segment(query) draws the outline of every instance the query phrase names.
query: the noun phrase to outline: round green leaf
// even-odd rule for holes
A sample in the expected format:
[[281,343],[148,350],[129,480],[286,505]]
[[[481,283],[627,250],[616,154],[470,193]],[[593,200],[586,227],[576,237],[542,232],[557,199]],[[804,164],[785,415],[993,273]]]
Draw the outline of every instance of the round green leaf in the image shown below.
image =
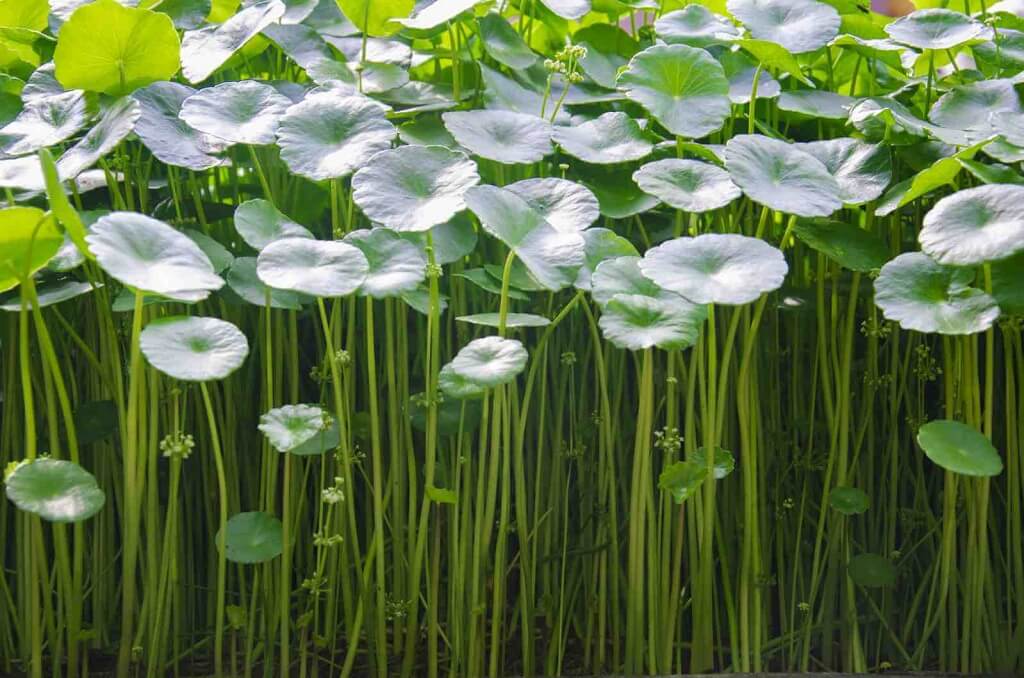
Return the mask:
[[274,143],[278,122],[292,102],[269,85],[251,80],[222,83],[213,87],[200,90],[183,101],[179,116],[192,128],[228,142],[255,145],[265,145]]
[[244,241],[256,250],[261,250],[275,240],[288,237],[313,238],[313,234],[306,228],[294,222],[275,208],[273,204],[263,199],[254,199],[241,203],[236,209],[234,215],[234,224],[237,231]]
[[261,416],[258,428],[267,438],[271,445],[279,452],[288,452],[310,440],[324,428],[324,412],[320,407],[302,404],[284,406],[272,409]]
[[195,84],[205,80],[216,71],[247,43],[265,28],[281,19],[286,10],[286,6],[278,0],[271,0],[267,2],[261,2],[243,9],[229,18],[224,22],[185,32],[181,45],[181,58],[182,72],[189,82]]
[[139,103],[141,114],[135,126],[135,133],[156,158],[165,164],[199,171],[224,164],[226,160],[213,156],[224,149],[225,143],[193,129],[179,117],[182,103],[196,91],[187,86],[171,82],[157,82],[135,92],[132,97]]
[[864,273],[880,269],[888,261],[889,253],[887,245],[878,237],[853,224],[828,220],[808,220],[800,219],[794,226],[793,231],[800,240],[813,249],[821,253],[847,269]]
[[520,197],[549,224],[557,231],[566,232],[577,232],[585,230],[600,217],[599,204],[593,193],[583,185],[567,180],[553,177],[522,180],[505,186],[505,189]]
[[238,563],[249,564],[270,561],[283,552],[283,527],[281,521],[275,517],[266,513],[253,511],[236,514],[227,521],[224,535],[218,532],[215,539],[219,549],[223,549],[227,560]]
[[847,516],[861,514],[868,510],[870,503],[869,496],[862,489],[851,487],[837,487],[829,492],[829,505],[835,510]]
[[983,36],[988,32],[985,26],[962,13],[942,8],[933,8],[914,11],[886,25],[883,29],[893,40],[920,49],[943,50],[952,48]]
[[895,566],[887,559],[882,556],[871,553],[866,553],[851,557],[847,569],[851,579],[860,586],[871,588],[886,587],[893,585],[897,575]]
[[211,237],[200,231],[193,229],[186,229],[182,232],[200,247],[210,260],[215,272],[219,274],[222,273],[230,267],[234,261],[234,257],[228,249]]
[[294,310],[300,310],[307,297],[297,292],[269,287],[259,279],[257,271],[257,259],[253,257],[238,257],[233,262],[226,276],[227,284],[242,300],[257,306],[266,306]]
[[392,231],[382,228],[355,230],[346,235],[343,241],[361,250],[368,262],[369,267],[364,281],[359,289],[359,294],[377,298],[393,297],[415,290],[426,278],[427,257],[421,249]]
[[486,159],[509,164],[528,164],[540,161],[553,151],[551,125],[545,120],[536,116],[511,111],[493,110],[473,110],[443,113],[442,118],[445,126],[459,145],[473,154]]
[[408,17],[415,5],[415,0],[336,0],[339,7],[347,19],[362,32],[372,36],[387,36],[396,32],[403,26],[394,19]]
[[696,343],[700,328],[707,316],[706,307],[697,305],[679,297],[672,300],[662,297],[628,294],[616,294],[604,305],[599,323],[603,336],[617,347],[633,351],[656,347],[671,350],[683,349]]
[[823,47],[838,34],[841,22],[840,14],[831,5],[815,0],[730,0],[726,3],[730,13],[744,24],[754,38],[777,43],[793,54],[797,54],[814,51]]
[[933,105],[929,113],[931,121],[944,127],[962,130],[988,131],[991,125],[990,114],[1000,114],[1020,118],[1023,109],[1013,81],[1006,79],[998,79],[969,83],[957,86],[942,95]]
[[841,189],[826,167],[817,159],[793,144],[759,135],[738,135],[728,141],[725,152],[726,166],[732,179],[752,200],[775,210],[806,217],[827,216],[842,207]]
[[150,364],[160,372],[181,381],[202,382],[224,379],[240,367],[248,355],[249,347],[245,335],[232,323],[215,318],[188,316],[171,316],[150,322],[141,332],[139,348]]
[[626,113],[617,111],[604,113],[596,119],[572,126],[559,126],[554,128],[554,141],[568,154],[591,164],[610,164],[636,161],[648,156],[653,151],[653,144],[646,139],[638,123]]
[[372,158],[368,165],[356,172],[352,179],[353,200],[371,220],[395,231],[426,231],[449,220],[465,208],[464,195],[467,189],[478,184],[480,179],[475,163],[464,154],[439,147],[405,146],[381,152]]
[[680,302],[678,295],[663,289],[643,274],[639,265],[642,258],[637,255],[628,255],[605,259],[596,266],[591,279],[591,296],[600,306],[609,303],[614,296],[622,294],[627,295],[638,295],[662,298],[669,302]]
[[323,241],[297,237],[288,237],[273,241],[261,251],[257,260],[257,272],[260,279],[271,287],[298,292],[318,297],[341,297],[354,293],[363,283],[370,267],[365,256],[358,248],[340,241]]
[[10,156],[27,154],[63,142],[83,129],[88,121],[89,113],[84,92],[76,90],[38,98],[25,102],[24,106],[15,119],[0,129],[0,151]]
[[642,273],[663,288],[676,293],[698,304],[742,305],[756,300],[764,293],[779,289],[789,269],[784,257],[778,249],[759,239],[735,234],[704,234],[694,238],[686,237],[671,240],[647,251],[640,263]]
[[85,239],[100,265],[111,277],[133,288],[181,301],[192,302],[204,299],[212,292],[223,286],[224,282],[215,272],[212,263],[199,246],[185,235],[162,222],[144,215],[130,212],[114,212],[99,218]]
[[77,9],[61,27],[54,56],[56,79],[68,90],[79,89],[123,96],[152,82],[170,79],[178,70],[180,62],[178,34],[169,16],[153,11],[125,6],[113,0],[96,0]]
[[689,212],[705,212],[726,206],[741,195],[741,191],[731,180],[728,172],[717,166],[699,161],[684,159],[666,159],[645,164],[632,176],[640,188],[672,207]]
[[729,83],[721,66],[707,51],[685,45],[657,45],[648,48],[634,56],[618,79],[619,86],[629,98],[643,106],[673,135],[694,138],[702,137],[721,128],[731,111],[729,96]]
[[616,171],[608,174],[597,175],[588,178],[587,185],[598,199],[602,215],[615,219],[624,219],[647,211],[656,207],[659,203],[658,199],[646,193],[636,185],[629,172]]
[[320,431],[310,439],[291,450],[290,454],[297,456],[319,456],[329,451],[337,449],[340,444],[340,431],[337,420],[331,422],[330,426],[325,430]]
[[[735,467],[735,458],[732,452],[717,446],[713,458],[713,476],[716,480],[720,480],[726,477],[734,471]],[[693,462],[703,466],[706,468],[707,464],[706,447],[701,447],[694,451],[690,458]]]
[[477,19],[482,40],[482,47],[491,58],[513,70],[520,70],[525,69],[536,63],[538,57],[530,48],[519,34],[512,26],[509,21],[493,10],[484,16]]
[[690,46],[703,48],[713,45],[726,43],[739,36],[739,30],[725,17],[714,13],[701,4],[690,4],[680,9],[664,14],[653,24],[656,35],[668,44],[685,44]]
[[342,97],[328,93],[311,96],[288,109],[277,129],[277,137],[282,159],[294,173],[316,181],[345,177],[366,164],[373,155],[389,148],[396,133],[394,126],[385,118],[387,108],[369,98],[358,96]]
[[1003,463],[998,452],[987,438],[976,430],[960,422],[948,420],[938,420],[927,423],[920,427],[917,436],[917,442],[931,461],[946,470],[963,475],[982,477],[990,477],[1000,474],[1003,469]]
[[452,372],[457,376],[477,386],[491,388],[510,382],[524,369],[528,356],[527,352],[520,341],[494,336],[489,336],[473,340],[461,349],[450,364]]
[[[431,229],[430,234],[434,250],[435,264],[444,265],[461,260],[475,251],[478,238],[474,225],[466,213],[460,213],[447,222]],[[426,234],[422,232],[401,232],[400,237],[416,244],[425,252],[427,244]]]
[[973,334],[989,329],[1001,312],[994,299],[984,292],[969,286],[975,273],[968,269],[944,266],[922,253],[913,252],[900,255],[884,265],[874,284],[875,302],[886,318],[897,322],[905,329],[928,333],[955,335]]
[[885,190],[891,181],[892,173],[891,155],[888,147],[882,144],[873,145],[853,138],[840,138],[797,144],[798,148],[810,154],[822,163],[838,184],[840,191],[839,199],[846,205],[858,205],[877,199]]
[[34,514],[50,522],[70,523],[83,521],[93,516],[105,505],[105,494],[98,486],[94,476],[73,462],[53,459],[37,459],[20,465],[5,481],[7,497],[21,510]]
[[455,372],[450,362],[443,366],[439,373],[438,382],[440,390],[447,396],[456,400],[471,400],[480,398],[486,393],[487,388]]
[[[543,327],[550,324],[550,320],[542,316],[526,313],[508,313],[506,319],[506,328],[534,327]],[[482,313],[478,314],[466,315],[457,317],[455,320],[475,325],[491,327],[496,328],[500,327],[500,313]]]
[[593,273],[602,262],[608,259],[625,256],[639,256],[637,250],[628,240],[608,229],[602,228],[591,228],[582,233],[584,240],[584,265],[580,267],[574,286],[585,291],[591,290]]
[[918,238],[923,251],[943,265],[970,266],[1006,258],[1024,250],[1024,185],[992,184],[959,191],[938,201],[925,216]]
[[0,292],[14,288],[24,279],[42,269],[56,254],[63,243],[63,238],[54,219],[35,207],[7,207],[0,210]]
[[659,476],[659,489],[671,493],[676,503],[682,503],[694,495],[707,476],[707,467],[690,460],[676,462],[666,467]]

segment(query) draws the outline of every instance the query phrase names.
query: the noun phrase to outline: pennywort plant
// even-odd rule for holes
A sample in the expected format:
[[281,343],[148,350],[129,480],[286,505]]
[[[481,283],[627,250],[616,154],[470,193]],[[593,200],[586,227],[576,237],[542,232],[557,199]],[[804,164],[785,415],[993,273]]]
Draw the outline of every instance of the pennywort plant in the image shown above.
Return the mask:
[[1016,672],[1024,666],[1024,418],[1024,111],[1020,96],[1022,14],[1015,3],[928,2],[896,21],[845,0],[372,0],[189,0],[148,3],[0,1],[0,450],[7,501],[0,505],[0,672],[61,675],[467,676],[808,671]]

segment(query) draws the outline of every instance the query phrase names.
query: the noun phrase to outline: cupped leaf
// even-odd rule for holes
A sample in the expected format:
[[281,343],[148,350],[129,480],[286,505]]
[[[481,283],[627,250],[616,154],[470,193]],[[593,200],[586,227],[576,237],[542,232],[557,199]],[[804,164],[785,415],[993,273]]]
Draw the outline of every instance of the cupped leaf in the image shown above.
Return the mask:
[[244,241],[256,250],[261,250],[275,240],[288,237],[313,238],[313,234],[309,230],[293,221],[276,209],[272,203],[263,199],[254,199],[241,203],[236,209],[234,215],[234,227]]
[[641,189],[672,207],[689,212],[704,212],[724,207],[740,196],[741,192],[724,169],[708,163],[686,159],[666,159],[645,164],[633,174],[633,179]]
[[179,38],[172,21],[167,15],[149,10],[125,6],[113,0],[96,0],[77,9],[61,27],[54,56],[56,79],[68,90],[80,89],[115,95],[124,95],[153,82],[170,79],[179,69]]
[[271,409],[260,417],[259,429],[278,452],[288,452],[310,440],[324,428],[325,414],[321,407],[305,404],[295,404]]
[[877,199],[885,190],[891,181],[892,173],[891,155],[888,147],[882,144],[873,145],[853,138],[840,138],[797,144],[800,149],[807,152],[821,162],[836,181],[840,190],[839,198],[847,205],[858,205]]
[[317,181],[345,177],[366,164],[373,155],[389,148],[396,134],[395,128],[386,118],[387,108],[371,99],[359,96],[344,97],[324,93],[310,97],[288,109],[277,127],[277,141],[281,151],[281,158],[295,174]]
[[705,465],[699,464],[691,460],[675,462],[666,467],[660,475],[658,484],[659,488],[671,494],[676,503],[682,503],[694,495],[707,477],[707,469]]
[[584,241],[577,231],[558,231],[524,200],[510,190],[492,186],[477,186],[468,190],[465,195],[466,205],[478,216],[483,229],[506,244],[529,270],[531,275],[544,287],[554,291],[570,285],[575,281],[578,271],[584,260]]
[[369,265],[362,251],[352,245],[339,241],[323,241],[297,237],[288,237],[274,241],[262,249],[257,260],[257,272],[260,279],[271,287],[298,292],[318,297],[343,297],[355,292],[363,283],[369,270]]
[[644,50],[633,57],[618,79],[619,86],[629,98],[643,106],[673,135],[691,138],[702,137],[721,128],[731,111],[728,80],[721,65],[705,50],[684,45],[655,45]]
[[522,343],[517,340],[493,336],[473,340],[461,349],[450,363],[452,372],[457,376],[477,386],[491,388],[510,382],[524,369],[528,358],[528,354]]
[[521,198],[556,230],[564,232],[576,232],[586,230],[600,215],[598,200],[591,191],[582,185],[568,180],[552,177],[521,180],[505,186],[505,189],[515,194]]
[[84,128],[89,118],[89,112],[85,95],[82,91],[75,90],[44,97],[35,98],[26,103],[15,119],[0,129],[0,151],[10,156],[24,155],[63,142]]
[[900,255],[884,265],[874,283],[876,304],[886,318],[897,322],[905,329],[928,333],[955,335],[973,334],[989,329],[1001,312],[994,299],[983,291],[969,286],[975,276],[972,270],[941,265],[924,253],[913,252]]
[[784,257],[778,249],[759,239],[735,234],[704,234],[693,238],[685,237],[669,241],[647,251],[640,263],[642,273],[663,288],[676,293],[698,304],[742,305],[757,300],[762,294],[779,289],[789,269]]
[[606,228],[592,228],[583,232],[585,262],[580,268],[574,286],[581,290],[588,291],[592,289],[592,276],[597,267],[604,261],[615,257],[632,256],[639,256],[636,247],[625,238]]
[[551,140],[552,130],[550,123],[540,117],[510,111],[488,110],[446,112],[442,116],[445,126],[459,145],[473,154],[486,159],[509,164],[527,164],[538,162],[553,151]]
[[728,141],[725,152],[726,166],[733,181],[751,199],[772,209],[805,217],[828,216],[842,207],[841,188],[823,163],[793,144],[760,135],[738,135]]
[[932,462],[946,470],[957,474],[980,477],[990,477],[1000,474],[1003,469],[1003,462],[998,452],[982,433],[960,422],[949,420],[930,421],[919,428],[916,441]]
[[739,36],[739,30],[725,17],[714,13],[701,4],[689,4],[681,9],[669,12],[661,16],[654,24],[655,34],[668,44],[683,44],[695,47],[705,48],[712,45],[727,43]]
[[729,0],[727,4],[730,13],[744,24],[754,38],[777,43],[793,54],[797,54],[814,51],[823,47],[838,34],[841,19],[838,11],[829,4],[815,0]]
[[257,259],[253,257],[238,257],[233,262],[226,276],[227,286],[244,301],[257,306],[295,310],[300,310],[304,301],[309,298],[304,295],[292,291],[273,288],[265,284],[259,277],[257,271]]
[[266,2],[259,2],[243,9],[229,18],[224,22],[185,32],[181,45],[181,65],[183,74],[190,83],[196,84],[205,80],[215,72],[248,42],[269,25],[280,20],[285,13],[287,7],[278,0],[270,0]]
[[897,574],[895,566],[886,558],[880,555],[872,553],[864,553],[852,557],[848,563],[847,568],[848,575],[857,585],[869,588],[878,588],[891,586],[895,583]]
[[37,459],[20,464],[5,481],[7,497],[21,510],[34,514],[49,522],[70,523],[80,522],[94,516],[105,505],[105,494],[99,487],[93,475],[71,461],[52,459]]
[[923,251],[941,264],[960,266],[970,266],[1006,258],[1024,250],[1024,186],[1004,184],[992,184],[959,191],[938,201],[925,216],[918,238]]
[[369,267],[365,278],[359,289],[360,294],[376,298],[394,297],[415,290],[426,278],[427,257],[421,249],[392,231],[382,228],[354,230],[345,236],[344,242],[356,247],[365,255]]
[[65,180],[74,178],[114,150],[132,131],[141,114],[139,104],[130,97],[123,97],[114,102],[107,108],[98,122],[76,144],[66,151],[57,161],[57,167],[60,178]]
[[149,364],[162,373],[178,380],[193,382],[207,382],[226,378],[243,364],[249,352],[248,342],[244,334],[232,323],[215,318],[191,316],[170,316],[151,321],[142,331],[139,340],[139,347]]
[[141,291],[149,292],[180,301],[192,302],[204,299],[212,292],[223,286],[224,282],[215,272],[212,263],[199,246],[185,235],[162,222],[147,216],[130,212],[114,212],[100,218],[93,226],[86,240],[101,267],[112,277],[124,284]]
[[[712,461],[712,467],[713,477],[717,480],[723,479],[732,473],[735,469],[735,458],[732,452],[716,446]],[[694,451],[690,458],[692,461],[703,466],[707,466],[706,447],[701,447]]]
[[929,119],[938,125],[952,129],[967,130],[988,131],[991,125],[989,116],[996,114],[1021,117],[1022,106],[1013,81],[1006,79],[995,79],[963,84],[953,88],[941,96],[934,104],[929,112]]
[[465,208],[464,195],[469,188],[479,183],[480,179],[475,163],[462,153],[435,146],[406,146],[382,152],[373,157],[368,165],[356,172],[352,179],[353,200],[371,220],[396,231],[426,231],[449,220]]
[[644,135],[638,123],[626,113],[617,111],[605,113],[593,120],[587,121],[579,125],[554,127],[553,140],[568,154],[591,164],[608,164],[630,162],[645,158],[653,151],[653,145]]
[[870,498],[864,491],[858,488],[850,487],[836,487],[829,492],[829,505],[835,510],[847,516],[861,514],[868,510],[870,506]]
[[482,4],[488,0],[435,0],[415,11],[411,17],[394,19],[399,23],[409,29],[424,31],[428,31],[445,25],[463,13],[471,10],[477,5]]
[[[461,213],[448,221],[431,229],[430,236],[432,243],[435,263],[441,265],[450,264],[470,255],[475,250],[478,237],[474,226],[467,214]],[[426,253],[427,241],[426,234],[422,232],[403,232],[399,235],[404,239],[416,244]]]
[[[550,320],[542,316],[526,313],[507,313],[505,327],[510,328],[533,327],[543,327],[550,324]],[[475,325],[500,328],[500,313],[481,313],[469,315],[459,316],[455,320]]]
[[53,218],[35,207],[7,207],[0,210],[0,292],[12,289],[44,267],[57,252],[63,243],[63,238]]
[[696,344],[700,328],[706,318],[706,307],[694,304],[680,297],[670,300],[662,297],[628,294],[616,294],[604,305],[599,323],[603,336],[617,347],[633,351],[656,347],[671,350],[683,349]]
[[132,96],[140,105],[140,115],[134,130],[142,142],[158,160],[168,165],[199,171],[224,164],[226,161],[213,155],[225,149],[224,143],[194,129],[179,117],[182,103],[196,91],[191,88],[174,82],[157,82],[135,92]]
[[888,261],[889,253],[887,245],[875,235],[853,224],[845,222],[818,219],[812,220],[801,219],[797,221],[793,228],[795,235],[805,244],[847,269],[865,273],[880,269]]
[[290,454],[297,456],[318,456],[330,451],[338,448],[341,442],[339,424],[336,420],[331,422],[329,427],[321,430],[308,440],[296,447],[290,450]]
[[190,126],[198,131],[231,143],[262,145],[274,143],[276,130],[280,119],[291,105],[291,101],[269,85],[251,80],[224,83],[200,90],[183,101],[179,116]]
[[457,400],[471,400],[479,398],[486,394],[488,388],[455,372],[450,362],[443,366],[439,373],[438,384],[441,391],[447,396]]
[[610,302],[614,296],[622,294],[648,296],[663,299],[670,302],[676,302],[680,299],[675,293],[664,290],[643,274],[639,266],[642,257],[635,255],[620,256],[606,259],[597,265],[591,279],[591,296],[600,306]]
[[942,50],[953,48],[978,38],[986,36],[989,32],[983,24],[959,12],[941,8],[933,8],[914,11],[886,25],[884,30],[893,40],[919,49]]
[[215,541],[219,549],[223,550],[225,559],[235,563],[250,564],[265,562],[275,558],[283,552],[283,526],[278,518],[263,512],[254,511],[235,514],[226,522],[224,535],[218,531]]

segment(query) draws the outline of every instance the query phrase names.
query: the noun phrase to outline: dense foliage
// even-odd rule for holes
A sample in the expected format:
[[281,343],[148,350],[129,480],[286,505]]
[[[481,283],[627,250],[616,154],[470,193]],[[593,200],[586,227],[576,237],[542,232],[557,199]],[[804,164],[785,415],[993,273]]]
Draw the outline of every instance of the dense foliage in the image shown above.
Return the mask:
[[1024,60],[1024,5],[957,0],[891,21],[849,0],[258,0],[0,0],[0,343],[0,453],[7,499],[0,510],[0,670],[55,675],[476,675],[886,669],[980,672],[1024,670],[1024,342],[1024,115],[1018,91]]

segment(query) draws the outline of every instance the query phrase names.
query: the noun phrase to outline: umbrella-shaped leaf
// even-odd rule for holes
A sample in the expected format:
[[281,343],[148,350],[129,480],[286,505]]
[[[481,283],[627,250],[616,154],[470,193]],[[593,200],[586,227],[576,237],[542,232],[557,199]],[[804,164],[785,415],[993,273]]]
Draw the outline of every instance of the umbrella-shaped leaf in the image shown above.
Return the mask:
[[998,452],[987,438],[975,429],[957,421],[947,420],[939,420],[926,423],[918,429],[917,442],[932,462],[946,470],[963,475],[983,477],[990,477],[1000,474],[1003,469],[1003,462]]
[[779,96],[781,91],[781,86],[764,67],[758,69],[758,62],[742,51],[729,51],[721,53],[717,57],[723,68],[730,85],[730,99],[733,104],[740,105],[749,104],[750,98],[753,92],[754,76],[758,75],[758,83],[756,95],[758,99],[775,98]]
[[254,199],[241,203],[236,209],[234,215],[235,228],[244,241],[256,250],[261,250],[273,241],[286,237],[313,238],[313,234],[309,230],[293,221],[276,209],[272,203],[263,199]]
[[666,13],[655,22],[654,27],[656,35],[668,44],[683,44],[702,48],[713,45],[726,43],[739,36],[739,30],[725,17],[714,13],[700,4],[689,4],[681,9]]
[[215,273],[212,263],[201,248],[185,235],[162,222],[147,216],[130,212],[114,212],[99,218],[86,239],[100,266],[112,277],[130,287],[181,301],[199,301],[224,285],[224,281]]
[[453,150],[459,150],[459,146],[444,126],[439,116],[417,116],[416,118],[400,125],[398,131],[401,141],[408,145],[431,146],[441,146]]
[[74,90],[50,96],[35,98],[25,103],[24,107],[15,119],[0,129],[0,151],[11,156],[27,154],[63,142],[84,128],[88,121],[89,113],[85,96],[82,91]]
[[212,155],[224,149],[225,144],[194,129],[179,117],[182,103],[196,91],[187,86],[171,82],[157,82],[135,92],[132,97],[139,103],[141,114],[135,126],[135,132],[143,143],[157,159],[166,164],[198,171],[224,164],[225,161]]
[[324,427],[324,412],[320,407],[304,404],[284,406],[272,409],[261,416],[258,428],[266,437],[271,445],[279,452],[289,452],[316,436]]
[[554,141],[568,154],[591,164],[607,164],[629,162],[642,159],[652,152],[653,144],[646,138],[637,122],[624,112],[615,111],[605,113],[595,119],[574,126],[559,126],[554,128]]
[[604,305],[599,323],[603,335],[615,346],[632,351],[656,347],[672,350],[686,348],[696,343],[700,328],[706,318],[706,307],[693,304],[682,298],[671,300],[665,298],[630,294],[616,294]]
[[172,21],[167,15],[149,10],[125,6],[113,0],[98,0],[78,8],[61,27],[54,56],[56,78],[65,89],[80,89],[122,96],[155,81],[170,79],[179,69],[179,38]]
[[884,30],[893,40],[919,49],[942,50],[949,49],[987,35],[991,32],[981,23],[959,12],[941,8],[933,8],[914,11],[886,25]]
[[345,177],[366,164],[373,155],[389,148],[396,133],[394,126],[385,118],[387,108],[371,99],[359,96],[341,97],[327,93],[312,96],[291,107],[281,119],[276,132],[282,159],[295,174],[317,181]]
[[809,52],[822,48],[838,34],[841,19],[838,11],[829,4],[815,0],[730,0],[727,4],[730,13],[744,24],[754,38],[777,43],[793,54]]
[[576,232],[586,230],[600,215],[598,201],[592,192],[583,185],[564,179],[550,177],[522,180],[505,186],[505,189],[517,195],[521,198],[556,230],[564,232]]
[[465,208],[464,195],[469,188],[478,184],[480,179],[475,163],[462,153],[439,147],[406,146],[379,153],[352,177],[353,200],[371,220],[395,231],[425,231],[446,222]]
[[848,575],[859,586],[870,588],[888,587],[895,583],[897,574],[895,566],[887,559],[880,555],[872,553],[864,553],[851,558],[847,566]]
[[955,87],[941,96],[932,107],[929,113],[930,120],[938,125],[952,129],[988,131],[991,125],[989,117],[993,114],[1021,117],[1022,107],[1013,82],[1007,79],[999,79],[969,83]]
[[[478,238],[474,225],[467,214],[463,213],[456,216],[447,222],[431,229],[430,234],[433,246],[435,263],[441,265],[452,263],[470,255],[475,249]],[[402,232],[400,237],[416,244],[425,252],[427,244],[426,234],[421,232]]]
[[124,97],[111,104],[104,113],[98,123],[82,138],[62,155],[56,163],[60,179],[65,180],[74,178],[109,153],[132,132],[135,125],[141,114],[139,104],[130,97]]
[[21,464],[5,481],[7,497],[21,510],[34,514],[50,522],[70,523],[83,521],[93,516],[105,505],[105,494],[99,487],[94,476],[71,461],[52,459],[37,459]]
[[499,163],[524,164],[538,162],[553,151],[551,125],[545,120],[536,116],[509,111],[487,110],[445,112],[442,117],[446,127],[458,144],[473,154]]
[[482,45],[489,56],[503,65],[515,70],[525,69],[534,64],[538,58],[512,26],[509,21],[496,12],[491,12],[478,19],[479,30],[482,38]]
[[207,79],[237,51],[269,25],[280,20],[286,10],[286,6],[277,0],[255,4],[242,10],[222,23],[186,32],[181,44],[181,61],[182,71],[189,82],[195,84]]
[[704,234],[694,238],[684,237],[669,241],[647,251],[640,265],[642,273],[661,287],[678,294],[698,304],[742,305],[757,300],[762,294],[779,289],[789,269],[784,257],[778,249],[759,239],[735,234]]
[[[542,327],[550,324],[550,320],[542,316],[525,313],[507,313],[505,326],[509,328],[532,327]],[[496,328],[500,327],[500,313],[482,313],[456,317],[456,320],[471,324]]]
[[246,302],[259,306],[268,306],[272,308],[281,308],[293,310],[299,310],[306,299],[305,295],[296,292],[269,287],[259,279],[257,272],[257,259],[253,257],[240,257],[235,259],[228,271],[226,278],[228,287]]
[[[726,477],[734,471],[735,467],[735,458],[732,452],[717,446],[713,456],[712,464],[713,476],[716,480],[720,480]],[[706,448],[701,447],[694,451],[690,458],[692,461],[706,467],[707,463]]]
[[642,190],[672,207],[689,212],[704,212],[724,207],[740,196],[741,192],[724,169],[708,163],[686,159],[666,159],[645,164],[633,174],[633,178]]
[[447,396],[457,400],[470,400],[479,398],[486,394],[487,388],[455,372],[450,362],[443,366],[439,373],[438,384],[441,391]]
[[869,496],[862,489],[851,487],[837,487],[829,492],[829,504],[835,510],[847,516],[861,514],[868,510],[870,503]]
[[409,16],[415,5],[415,0],[337,0],[337,4],[347,19],[361,31],[372,36],[386,36],[396,32],[403,26],[393,20]]
[[992,184],[963,190],[942,199],[926,214],[918,237],[922,250],[940,263],[959,266],[971,266],[1005,258],[1024,250],[1024,185]]
[[981,290],[970,287],[975,272],[968,269],[943,266],[925,254],[913,252],[900,255],[883,266],[875,284],[875,302],[886,318],[897,322],[905,329],[928,333],[956,335],[973,334],[989,329],[1001,312],[993,298]]
[[199,91],[185,99],[181,106],[180,117],[194,129],[231,143],[262,145],[274,143],[278,121],[291,105],[291,101],[269,85],[251,80],[227,82]]
[[496,336],[491,336],[473,340],[459,351],[450,364],[453,373],[472,384],[486,388],[492,388],[512,381],[525,367],[528,356],[527,352],[520,341]]
[[10,207],[0,209],[0,292],[14,288],[25,279],[44,267],[57,252],[63,243],[63,238],[54,219],[35,207]]
[[267,513],[254,511],[236,514],[226,521],[224,536],[219,531],[215,538],[218,549],[222,549],[228,561],[244,564],[250,564],[270,561],[283,552],[283,526],[279,519]]
[[600,306],[609,303],[613,297],[620,294],[649,296],[663,298],[669,301],[679,301],[678,295],[663,289],[642,273],[639,266],[642,257],[633,254],[606,259],[597,265],[591,279],[591,296]]
[[367,259],[359,249],[340,241],[323,241],[297,237],[288,237],[274,241],[262,249],[257,260],[257,272],[260,279],[271,287],[303,293],[318,297],[337,297],[346,296],[356,291],[363,283],[369,269]]
[[376,298],[394,297],[416,289],[426,278],[427,257],[418,246],[404,239],[394,232],[383,228],[354,230],[345,236],[344,242],[354,246],[363,252],[368,262],[369,269],[359,290],[360,294]]
[[761,135],[738,135],[727,142],[725,154],[727,168],[732,179],[749,198],[772,209],[806,217],[827,216],[842,207],[841,189],[824,164],[795,145]]
[[672,134],[692,138],[702,137],[721,128],[730,112],[729,84],[721,65],[705,50],[684,45],[657,45],[648,48],[633,57],[618,79],[619,87],[624,90],[629,98],[643,106]]
[[307,441],[301,444],[290,451],[290,454],[298,456],[318,456],[335,449],[340,445],[340,430],[337,421],[332,421],[329,427],[320,431]]
[[820,161],[836,181],[840,189],[840,198],[846,205],[858,205],[874,200],[881,196],[891,180],[892,172],[891,157],[888,147],[882,144],[874,145],[852,138],[839,138],[798,144],[798,148],[805,151]]
[[574,285],[579,289],[589,291],[592,287],[592,276],[598,265],[608,259],[626,256],[639,256],[637,250],[628,240],[608,229],[602,228],[592,228],[583,232],[585,262],[580,268]]
[[836,221],[814,219],[816,220],[798,220],[794,227],[793,231],[800,240],[813,249],[823,254],[840,265],[852,271],[867,272],[880,269],[889,259],[888,246],[878,237],[853,224]]
[[573,283],[584,260],[584,241],[578,232],[571,231],[565,232],[556,230],[535,210],[527,202],[511,191],[493,186],[478,186],[467,191],[465,198],[467,206],[475,213],[486,231],[506,244],[529,270],[532,276],[544,287],[551,290],[558,290]]
[[659,488],[670,493],[675,501],[680,504],[693,496],[707,477],[707,470],[705,466],[691,460],[676,462],[666,467],[659,476]]
[[190,316],[171,316],[152,321],[140,332],[139,347],[148,362],[160,372],[176,379],[193,382],[204,382],[224,379],[240,367],[248,355],[249,347],[245,335],[232,323],[215,318]]

